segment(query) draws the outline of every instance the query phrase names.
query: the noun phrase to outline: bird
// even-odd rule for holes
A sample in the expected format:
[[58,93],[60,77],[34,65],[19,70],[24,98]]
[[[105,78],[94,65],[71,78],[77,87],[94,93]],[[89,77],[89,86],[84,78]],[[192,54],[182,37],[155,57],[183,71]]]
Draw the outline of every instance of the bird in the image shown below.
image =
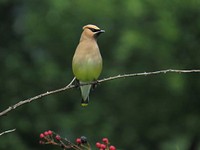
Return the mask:
[[[82,27],[83,31],[81,35],[79,43],[75,51],[72,61],[72,70],[78,84],[86,84],[97,80],[100,75],[101,74],[103,65],[102,58],[97,41],[97,39],[101,33],[102,33],[106,32],[95,25],[89,24]],[[89,102],[89,94],[92,86],[93,85],[90,84],[86,85],[80,86],[82,99],[81,100],[81,106],[87,106]]]

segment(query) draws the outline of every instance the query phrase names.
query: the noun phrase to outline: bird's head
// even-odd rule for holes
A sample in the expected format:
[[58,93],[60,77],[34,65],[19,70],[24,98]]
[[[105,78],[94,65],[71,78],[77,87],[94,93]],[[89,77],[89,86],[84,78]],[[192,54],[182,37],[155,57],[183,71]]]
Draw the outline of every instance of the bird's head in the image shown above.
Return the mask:
[[87,37],[88,38],[95,38],[96,39],[100,34],[105,32],[106,31],[102,30],[98,27],[94,25],[90,24],[87,25],[86,24],[83,28],[83,32],[82,35]]

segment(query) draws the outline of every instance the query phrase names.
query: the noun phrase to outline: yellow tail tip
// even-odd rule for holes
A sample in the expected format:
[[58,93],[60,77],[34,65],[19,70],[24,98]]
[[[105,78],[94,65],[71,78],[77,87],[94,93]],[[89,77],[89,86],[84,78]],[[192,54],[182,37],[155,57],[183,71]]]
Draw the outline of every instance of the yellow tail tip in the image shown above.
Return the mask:
[[83,107],[85,107],[89,104],[87,103],[81,103],[82,108]]
[[82,99],[81,101],[81,105],[82,107],[86,107],[88,105],[89,101],[89,96],[86,100]]

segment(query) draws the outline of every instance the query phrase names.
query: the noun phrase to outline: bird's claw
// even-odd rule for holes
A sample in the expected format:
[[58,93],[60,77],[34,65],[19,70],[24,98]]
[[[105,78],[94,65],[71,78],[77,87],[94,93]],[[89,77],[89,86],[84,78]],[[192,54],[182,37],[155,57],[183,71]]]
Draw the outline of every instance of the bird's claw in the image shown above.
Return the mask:
[[96,79],[94,82],[93,80],[92,86],[92,90],[93,90],[98,86],[96,85],[100,84]]
[[80,87],[80,83],[78,79],[75,79],[74,82],[75,88],[79,88]]

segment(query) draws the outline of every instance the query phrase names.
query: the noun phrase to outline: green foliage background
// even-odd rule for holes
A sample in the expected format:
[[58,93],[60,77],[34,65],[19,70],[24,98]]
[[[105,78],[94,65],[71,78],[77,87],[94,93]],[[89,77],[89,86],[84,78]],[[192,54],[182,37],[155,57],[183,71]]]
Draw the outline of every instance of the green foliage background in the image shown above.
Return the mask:
[[[101,78],[127,73],[143,72],[173,68],[174,69],[198,69],[200,65],[200,0],[171,0],[167,1],[155,0],[127,0],[123,1],[109,0],[102,0],[96,1],[88,0],[0,0],[0,85],[0,110],[2,111],[11,105],[23,100],[44,92],[62,87],[69,83],[73,77],[71,69],[71,61],[81,33],[83,26],[89,23],[96,24],[107,32],[101,36],[98,41],[104,61],[104,67]],[[112,143],[120,150],[168,150],[172,149],[181,150],[200,150],[200,129],[200,78],[199,74],[160,74],[162,75],[128,78],[102,83],[90,96],[90,105],[86,108],[80,107],[80,91],[75,89],[46,97],[32,103],[23,106],[5,116],[0,118],[0,131],[16,128],[16,132],[0,137],[0,149],[18,149],[22,150],[59,149],[51,146],[38,145],[39,134],[44,131],[50,129],[72,140],[82,135],[87,136],[90,142],[94,144],[103,137],[108,137]]]

